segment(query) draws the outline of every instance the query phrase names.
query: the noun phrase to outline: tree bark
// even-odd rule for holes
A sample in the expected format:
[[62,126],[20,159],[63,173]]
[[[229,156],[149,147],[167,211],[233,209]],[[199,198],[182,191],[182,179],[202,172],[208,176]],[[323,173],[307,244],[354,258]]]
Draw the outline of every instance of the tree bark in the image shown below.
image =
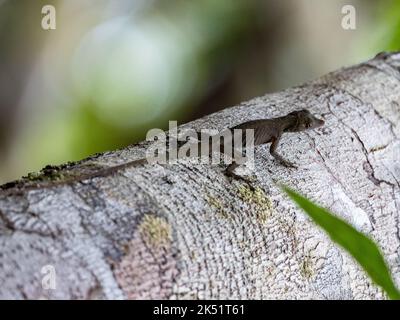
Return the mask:
[[[381,299],[386,297],[370,280],[350,256],[337,246],[299,209],[282,192],[275,182],[287,184],[347,220],[358,229],[369,234],[381,247],[396,282],[400,285],[400,53],[386,54],[382,53],[370,61],[334,72],[303,85],[254,99],[187,124],[180,127],[223,129],[251,119],[276,117],[303,108],[323,117],[326,123],[323,128],[302,133],[284,134],[279,150],[284,157],[298,165],[297,169],[286,168],[276,163],[268,152],[269,146],[256,147],[255,164],[256,181],[249,183],[226,177],[221,166],[196,165],[185,159],[173,165],[117,166],[142,157],[148,145],[144,142],[127,148],[94,156],[77,163],[45,168],[40,176],[33,176],[5,185],[0,192],[0,298],[23,299],[55,298],[68,299],[154,299]],[[55,275],[53,287],[49,278]]]

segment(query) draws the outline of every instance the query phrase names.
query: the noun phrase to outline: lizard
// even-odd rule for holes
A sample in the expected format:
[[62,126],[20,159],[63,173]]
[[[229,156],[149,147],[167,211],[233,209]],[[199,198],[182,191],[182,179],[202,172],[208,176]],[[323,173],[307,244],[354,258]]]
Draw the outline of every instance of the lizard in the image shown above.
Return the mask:
[[[254,129],[254,146],[271,143],[269,150],[270,154],[281,164],[287,167],[296,168],[296,165],[286,160],[276,151],[282,135],[288,132],[299,132],[320,127],[324,125],[324,121],[316,117],[307,110],[303,109],[304,110],[294,111],[284,116],[275,118],[251,120],[232,127],[228,129],[232,132],[236,129],[242,129],[244,133],[246,129]],[[104,176],[111,174],[128,167],[133,167],[148,164],[148,159],[143,158],[134,160],[118,165],[110,167],[102,168],[93,172],[81,175],[73,178],[60,181],[55,181],[49,185],[57,185],[63,183],[70,183],[77,180],[81,181],[96,177]],[[226,175],[237,176],[234,171],[240,164],[234,161],[225,170]],[[10,183],[3,186],[3,190],[7,189],[8,185],[15,185],[15,183]],[[44,185],[39,184],[27,188],[36,188]],[[245,136],[242,136],[242,141],[245,142]],[[200,136],[199,132],[196,133]]]
[[[256,146],[271,143],[269,151],[272,156],[281,164],[286,167],[297,168],[296,165],[286,160],[277,152],[277,148],[283,133],[290,132],[299,132],[320,127],[324,125],[324,121],[316,117],[309,111],[304,109],[298,111],[294,111],[284,116],[275,118],[251,120],[229,128],[233,136],[235,130],[239,129],[243,131],[242,140],[242,145],[245,149],[246,137],[246,130],[249,129],[254,130],[254,146]],[[226,169],[225,172],[227,175],[236,176],[233,172],[240,164],[234,160]],[[143,158],[126,163],[127,166],[134,166],[146,164],[147,159]],[[196,131],[198,142],[192,142],[184,141],[184,143],[190,143],[197,144],[200,149],[201,145],[201,132]],[[225,145],[221,144],[220,147],[220,151],[223,155]],[[177,148],[181,147],[180,140]],[[168,151],[163,154],[168,156]],[[210,145],[211,150],[211,141],[209,141]],[[176,148],[172,150],[177,151]]]

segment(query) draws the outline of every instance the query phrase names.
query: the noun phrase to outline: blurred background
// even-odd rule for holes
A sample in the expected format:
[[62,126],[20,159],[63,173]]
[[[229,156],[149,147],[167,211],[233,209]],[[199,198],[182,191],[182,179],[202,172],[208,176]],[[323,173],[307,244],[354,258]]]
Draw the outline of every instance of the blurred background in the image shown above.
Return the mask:
[[[119,148],[144,139],[147,131],[152,128],[167,129],[169,120],[176,120],[181,123],[241,102],[250,98],[296,85],[341,67],[357,63],[370,58],[380,51],[400,49],[400,0],[363,1],[277,0],[268,1],[256,0],[58,0],[0,0],[0,183],[15,179],[31,171],[36,171],[46,165],[81,159],[94,153]],[[352,4],[356,10],[356,30],[344,30],[341,25],[343,15],[341,11],[345,4]],[[56,8],[56,30],[42,30],[42,7],[49,4]]]

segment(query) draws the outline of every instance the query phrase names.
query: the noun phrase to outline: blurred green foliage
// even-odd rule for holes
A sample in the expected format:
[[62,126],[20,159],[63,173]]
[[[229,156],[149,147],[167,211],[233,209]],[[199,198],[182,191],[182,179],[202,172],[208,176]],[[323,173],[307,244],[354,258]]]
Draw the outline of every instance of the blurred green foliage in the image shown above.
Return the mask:
[[380,12],[380,16],[378,20],[378,26],[377,26],[380,30],[380,38],[377,42],[379,51],[382,47],[382,51],[396,51],[400,50],[400,0],[390,0],[392,1],[381,2],[385,4]]

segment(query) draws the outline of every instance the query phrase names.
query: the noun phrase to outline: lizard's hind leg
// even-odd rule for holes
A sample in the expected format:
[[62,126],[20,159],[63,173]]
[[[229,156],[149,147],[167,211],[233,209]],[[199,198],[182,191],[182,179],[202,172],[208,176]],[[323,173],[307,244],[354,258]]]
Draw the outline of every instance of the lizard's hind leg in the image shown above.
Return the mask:
[[225,173],[228,175],[237,175],[233,173],[235,172],[234,171],[237,167],[241,166],[239,164],[234,161],[232,163],[228,165],[229,166],[225,169]]
[[224,170],[224,174],[229,177],[231,177],[235,179],[241,180],[247,183],[251,183],[255,181],[256,180],[256,176],[252,175],[253,176],[243,176],[235,173],[234,170],[241,165],[235,162],[233,162]]
[[244,167],[245,165],[246,164],[242,163],[242,160],[239,160],[239,162],[234,159],[232,161],[224,171],[225,175],[238,179],[242,180],[248,183],[254,182],[256,180],[256,176],[254,175],[248,176],[250,175],[240,175],[235,173],[234,170],[243,165]]

